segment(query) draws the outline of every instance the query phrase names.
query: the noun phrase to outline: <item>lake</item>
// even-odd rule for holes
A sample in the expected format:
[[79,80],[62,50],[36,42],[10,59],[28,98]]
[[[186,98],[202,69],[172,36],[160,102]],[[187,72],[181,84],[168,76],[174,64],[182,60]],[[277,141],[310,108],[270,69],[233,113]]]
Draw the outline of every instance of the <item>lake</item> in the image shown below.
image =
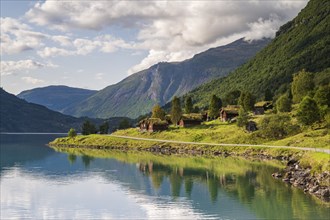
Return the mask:
[[200,157],[186,157],[157,155],[146,153],[129,153],[98,150],[66,149],[51,149],[46,143],[61,135],[39,134],[1,134],[1,219],[86,219],[90,218],[95,219],[329,219],[329,208],[309,195],[305,195],[302,191],[272,178],[271,174],[283,168],[283,164],[276,161],[253,161],[231,157],[204,158]]

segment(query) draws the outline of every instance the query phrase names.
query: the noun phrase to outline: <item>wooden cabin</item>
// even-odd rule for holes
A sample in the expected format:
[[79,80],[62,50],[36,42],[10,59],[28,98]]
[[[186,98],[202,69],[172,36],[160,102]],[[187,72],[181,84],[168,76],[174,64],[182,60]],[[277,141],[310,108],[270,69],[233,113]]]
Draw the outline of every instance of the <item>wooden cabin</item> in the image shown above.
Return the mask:
[[178,124],[179,124],[180,127],[190,127],[198,125],[201,125],[203,121],[199,119],[184,119],[184,118],[180,120]]
[[189,127],[199,125],[203,122],[203,115],[199,113],[191,113],[189,114],[183,114],[181,119],[178,123],[179,126],[182,127]]
[[163,131],[168,129],[168,125],[167,121],[164,121],[158,118],[148,118],[141,120],[139,123],[139,127],[141,132],[147,132],[145,131],[152,132]]
[[254,114],[257,115],[262,115],[266,112],[265,111],[273,108],[273,105],[271,101],[263,101],[256,103],[254,106]]
[[239,106],[229,105],[231,106],[223,107],[220,111],[220,120],[224,122],[229,121],[234,118],[238,116],[239,114]]

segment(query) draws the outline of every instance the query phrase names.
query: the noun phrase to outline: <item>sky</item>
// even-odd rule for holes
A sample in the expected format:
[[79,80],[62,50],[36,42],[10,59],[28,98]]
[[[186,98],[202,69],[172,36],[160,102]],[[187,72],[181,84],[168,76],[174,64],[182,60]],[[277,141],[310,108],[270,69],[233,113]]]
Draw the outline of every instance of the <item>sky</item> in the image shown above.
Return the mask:
[[306,5],[308,0],[193,0],[178,1],[174,0],[142,1],[127,0],[123,1],[88,0],[47,0],[43,1],[15,0],[1,0],[1,33],[0,37],[1,55],[1,86],[8,92],[16,94],[24,90],[51,85],[64,85],[81,88],[99,90],[116,83],[132,74],[147,68],[159,62],[167,62],[182,61],[210,48],[227,44],[243,37],[248,41],[260,39],[264,37],[273,38],[279,27],[296,16]]

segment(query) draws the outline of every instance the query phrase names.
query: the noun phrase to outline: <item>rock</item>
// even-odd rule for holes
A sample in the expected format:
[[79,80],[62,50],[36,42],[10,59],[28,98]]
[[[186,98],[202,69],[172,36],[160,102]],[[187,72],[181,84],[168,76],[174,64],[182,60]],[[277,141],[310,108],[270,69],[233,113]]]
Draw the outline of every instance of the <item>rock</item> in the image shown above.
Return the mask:
[[314,193],[318,191],[319,190],[319,186],[313,186],[315,187],[311,187],[309,190],[310,193]]
[[276,173],[278,172],[274,173],[271,175],[275,178],[281,178],[282,176],[282,174],[280,173]]
[[293,159],[291,160],[289,160],[287,164],[287,166],[295,165],[294,164],[298,161]]

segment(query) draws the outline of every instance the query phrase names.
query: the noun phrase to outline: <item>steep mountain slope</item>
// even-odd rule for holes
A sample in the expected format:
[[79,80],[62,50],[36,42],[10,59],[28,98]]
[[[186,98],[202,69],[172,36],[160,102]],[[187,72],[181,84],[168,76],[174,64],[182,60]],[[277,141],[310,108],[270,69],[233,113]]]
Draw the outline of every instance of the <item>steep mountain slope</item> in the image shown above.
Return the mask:
[[96,93],[98,91],[77,88],[73,88],[65,86],[47,86],[49,87],[37,88],[33,89],[24,91],[17,95],[20,98],[32,103],[43,105],[52,110],[62,112],[64,108],[66,108],[87,98]]
[[293,74],[303,69],[307,71],[314,72],[318,81],[324,81],[320,83],[329,83],[330,74],[329,76],[330,59],[329,61],[330,53],[330,2],[321,0],[311,0],[303,10],[299,13],[297,17],[280,28],[275,39],[252,59],[248,62],[234,71],[225,78],[217,79],[203,85],[186,95],[192,96],[199,106],[204,106],[208,104],[211,95],[214,94],[224,97],[226,93],[236,89],[249,91],[261,99],[262,99],[267,88],[276,95],[286,92],[289,87]]
[[75,106],[65,109],[64,113],[76,116],[85,116],[105,118],[112,116],[121,116],[136,117],[149,111],[155,103],[164,104],[170,100],[175,95],[181,95],[210,80],[219,77],[223,77],[253,56],[269,42],[269,39],[251,42],[247,42],[241,39],[227,45],[210,49],[182,62],[170,63],[159,63],[147,69],[134,74],[114,85],[109,86]]
[[13,95],[8,93],[2,89],[0,91],[0,99],[1,103],[0,110],[0,117],[1,121],[0,130],[2,132],[66,132],[71,128],[69,127],[80,128],[82,120],[69,116],[50,110],[43,106],[31,103],[25,101],[20,99]]
[[[43,106],[37,104],[29,103],[24,100],[18,98],[14,95],[8,93],[1,88],[0,89],[0,132],[67,132],[71,127],[74,128],[79,132],[83,123],[88,118],[77,118],[59,113],[60,112],[53,111]],[[124,118],[117,117],[108,119],[111,130],[115,129]],[[102,119],[89,119],[93,124],[99,125],[105,121]],[[133,123],[131,119],[128,120]]]

